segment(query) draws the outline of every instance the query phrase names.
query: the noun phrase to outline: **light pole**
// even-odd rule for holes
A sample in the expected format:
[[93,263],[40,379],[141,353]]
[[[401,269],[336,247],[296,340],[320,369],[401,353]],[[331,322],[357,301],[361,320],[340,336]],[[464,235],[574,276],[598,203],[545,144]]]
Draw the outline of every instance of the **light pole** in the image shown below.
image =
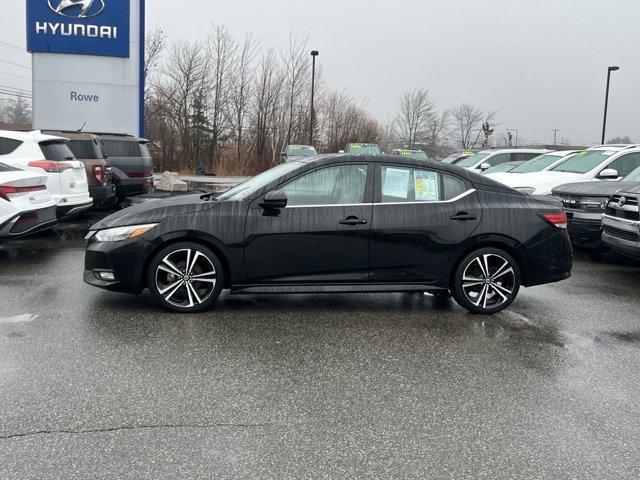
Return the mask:
[[310,130],[309,145],[313,147],[314,127],[315,117],[314,106],[315,84],[315,72],[316,58],[320,53],[316,50],[311,51],[312,61],[312,74],[311,97],[310,124]]
[[607,116],[608,106],[609,92],[611,72],[619,70],[621,68],[618,66],[609,66],[607,72],[607,77],[606,90],[605,99],[604,116],[603,120],[602,139],[601,144],[605,145],[606,132],[606,128]]

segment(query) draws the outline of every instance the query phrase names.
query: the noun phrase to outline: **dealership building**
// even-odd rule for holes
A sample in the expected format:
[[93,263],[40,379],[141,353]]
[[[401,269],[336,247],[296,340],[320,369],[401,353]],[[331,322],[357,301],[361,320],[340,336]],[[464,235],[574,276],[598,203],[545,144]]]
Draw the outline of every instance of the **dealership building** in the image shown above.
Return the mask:
[[129,134],[144,137],[144,56],[145,0],[27,0],[27,50],[32,53],[33,128],[40,129],[103,132]]

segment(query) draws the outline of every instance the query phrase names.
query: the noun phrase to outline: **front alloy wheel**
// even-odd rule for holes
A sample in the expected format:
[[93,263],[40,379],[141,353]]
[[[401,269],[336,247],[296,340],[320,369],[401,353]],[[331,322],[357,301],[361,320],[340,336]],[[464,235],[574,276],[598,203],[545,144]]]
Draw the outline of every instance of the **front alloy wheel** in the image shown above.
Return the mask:
[[508,307],[516,297],[520,286],[520,272],[517,262],[507,253],[499,249],[491,248],[482,248],[468,255],[460,264],[455,275],[453,289],[455,299],[462,306],[471,312],[476,313],[489,314],[496,313]]
[[219,295],[222,288],[222,280],[223,271],[219,260],[213,252],[202,245],[190,242],[185,242],[172,245],[160,251],[153,259],[150,266],[147,279],[150,292],[160,306],[168,311],[190,313],[204,310],[213,304]]

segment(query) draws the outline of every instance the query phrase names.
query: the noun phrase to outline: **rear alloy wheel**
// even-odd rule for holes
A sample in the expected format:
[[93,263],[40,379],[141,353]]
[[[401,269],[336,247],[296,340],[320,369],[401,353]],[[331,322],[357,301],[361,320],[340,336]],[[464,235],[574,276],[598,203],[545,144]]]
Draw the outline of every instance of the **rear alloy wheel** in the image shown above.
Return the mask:
[[482,248],[465,257],[456,271],[453,284],[453,292],[455,300],[463,307],[473,313],[492,314],[503,310],[509,306],[517,296],[520,286],[521,279],[519,266],[512,256],[502,250],[494,248]]
[[220,262],[216,255],[208,248],[200,244],[189,242],[182,242],[170,246],[160,251],[151,262],[147,279],[150,292],[157,303],[166,310],[174,312],[191,313],[205,310],[215,302],[221,292],[223,283],[223,270]]

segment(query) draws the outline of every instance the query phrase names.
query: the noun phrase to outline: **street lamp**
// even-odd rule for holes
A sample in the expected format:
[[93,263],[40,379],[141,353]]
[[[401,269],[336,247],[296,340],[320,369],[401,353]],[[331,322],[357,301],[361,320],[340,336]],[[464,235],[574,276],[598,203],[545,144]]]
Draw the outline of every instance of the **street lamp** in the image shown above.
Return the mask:
[[310,124],[310,130],[309,145],[313,146],[314,127],[315,117],[314,106],[315,84],[315,72],[316,58],[320,53],[316,50],[311,51],[312,61],[312,74],[311,97]]
[[608,66],[607,76],[606,91],[605,98],[604,117],[603,122],[602,135],[602,139],[601,144],[605,145],[606,127],[607,118],[608,104],[609,94],[610,82],[611,72],[619,70],[621,68],[618,66]]

